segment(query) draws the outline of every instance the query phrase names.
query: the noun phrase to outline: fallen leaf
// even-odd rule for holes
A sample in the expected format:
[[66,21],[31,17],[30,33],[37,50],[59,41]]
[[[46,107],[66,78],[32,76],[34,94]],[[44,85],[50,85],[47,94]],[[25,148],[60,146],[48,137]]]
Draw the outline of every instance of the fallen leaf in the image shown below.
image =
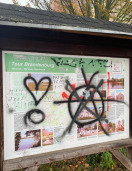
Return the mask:
[[89,168],[89,164],[85,163],[85,168]]

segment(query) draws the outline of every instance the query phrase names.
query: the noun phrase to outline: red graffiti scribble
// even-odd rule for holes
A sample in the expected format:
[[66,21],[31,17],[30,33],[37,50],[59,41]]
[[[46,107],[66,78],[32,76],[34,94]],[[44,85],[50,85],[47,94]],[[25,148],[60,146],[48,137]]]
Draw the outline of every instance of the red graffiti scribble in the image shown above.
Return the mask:
[[[69,99],[69,95],[65,92],[62,92],[62,98],[65,99]],[[76,83],[75,83],[71,85],[74,87],[72,88],[76,88]],[[72,98],[72,100],[78,100],[76,98]],[[83,96],[80,96],[80,99],[83,99]],[[69,90],[73,91],[72,90],[71,87]],[[89,83],[89,79],[87,82]],[[94,89],[93,88],[93,90],[94,90]]]
[[110,74],[111,73],[107,72],[108,76],[108,94],[107,98],[109,95],[109,84],[110,78]]
[[[63,99],[69,99],[69,95],[65,92],[63,92],[62,95]],[[83,96],[79,96],[80,99],[83,99]],[[72,98],[72,100],[77,100],[77,98]]]
[[[107,72],[108,78],[108,87],[107,98],[108,100],[109,94],[109,86],[110,76],[110,72]],[[107,100],[107,111],[109,111],[109,104]]]
[[[63,99],[68,99],[69,97],[69,96],[66,92],[62,92],[62,95]],[[73,83],[72,86],[74,88],[76,88],[76,83]],[[72,89],[70,88],[68,89],[72,91]],[[75,97],[74,99],[76,99]]]
[[87,85],[89,85],[89,80],[87,80]]
[[64,99],[68,99],[69,97],[69,96],[65,91],[64,93],[63,91],[62,96]]
[[75,90],[76,86],[76,83],[72,84],[72,86]]

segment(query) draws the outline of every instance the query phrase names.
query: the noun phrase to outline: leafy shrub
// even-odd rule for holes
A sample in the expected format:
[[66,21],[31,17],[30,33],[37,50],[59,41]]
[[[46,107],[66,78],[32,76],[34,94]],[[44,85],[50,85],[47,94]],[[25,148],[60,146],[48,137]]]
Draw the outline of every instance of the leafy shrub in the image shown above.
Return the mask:
[[87,156],[86,162],[91,166],[91,169],[98,168],[102,170],[103,169],[107,169],[107,170],[111,169],[115,169],[114,168],[116,165],[117,164],[115,160],[113,160],[112,155],[110,152],[102,152],[104,153],[94,154]]
[[88,155],[86,159],[86,162],[92,167],[90,168],[94,168],[93,169],[97,167],[100,160],[100,154],[90,154],[92,155]]
[[99,164],[99,168],[101,169],[105,169],[109,170],[112,169],[113,170],[116,165],[117,164],[115,160],[113,160],[112,155],[110,152],[105,152],[101,154],[101,159]]

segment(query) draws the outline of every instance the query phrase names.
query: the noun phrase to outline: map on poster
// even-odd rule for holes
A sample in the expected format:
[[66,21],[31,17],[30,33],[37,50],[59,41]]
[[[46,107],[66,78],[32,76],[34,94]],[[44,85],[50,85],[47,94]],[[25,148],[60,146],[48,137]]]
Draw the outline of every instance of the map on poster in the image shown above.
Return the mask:
[[3,51],[3,87],[4,133],[4,159],[6,160],[10,159],[55,151],[104,142],[117,140],[127,138],[129,137],[129,59],[125,58],[96,57],[90,56],[75,56],[65,55],[49,54],[35,53],[17,52]]

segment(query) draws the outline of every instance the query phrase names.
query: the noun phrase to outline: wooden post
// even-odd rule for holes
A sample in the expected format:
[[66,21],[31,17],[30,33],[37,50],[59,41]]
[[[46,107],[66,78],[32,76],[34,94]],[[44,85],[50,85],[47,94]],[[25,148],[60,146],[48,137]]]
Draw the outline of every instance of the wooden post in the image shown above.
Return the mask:
[[128,147],[130,148],[127,148],[127,156],[130,160],[132,163],[132,147]]
[[118,150],[111,150],[111,152],[119,161],[120,162],[130,171],[132,170],[132,162]]
[[4,143],[3,138],[3,89],[2,74],[2,52],[0,49],[0,101],[1,99],[0,106],[0,170],[2,171],[3,170],[3,166],[4,154],[4,145],[3,141]]

